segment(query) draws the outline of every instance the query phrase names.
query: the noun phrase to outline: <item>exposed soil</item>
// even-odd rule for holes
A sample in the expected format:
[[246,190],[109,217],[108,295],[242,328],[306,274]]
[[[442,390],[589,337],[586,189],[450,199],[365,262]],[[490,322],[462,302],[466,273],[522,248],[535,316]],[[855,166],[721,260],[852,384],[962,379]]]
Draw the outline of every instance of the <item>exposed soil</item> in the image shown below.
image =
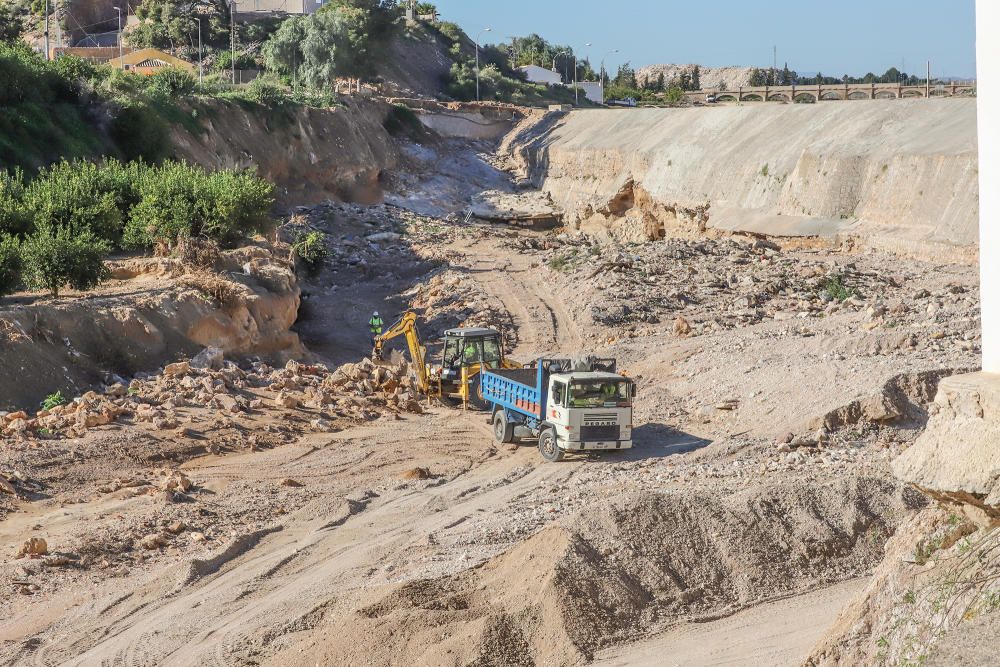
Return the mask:
[[[284,233],[310,228],[326,231],[332,255],[318,274],[300,277],[303,308],[294,330],[314,356],[276,368],[235,353],[222,361],[215,353],[105,386],[55,413],[5,417],[0,491],[7,517],[0,525],[0,584],[9,594],[0,616],[0,662],[7,664],[297,664],[572,665],[608,656],[652,635],[684,633],[692,622],[711,622],[873,574],[891,537],[927,506],[924,497],[893,479],[887,462],[919,434],[940,375],[977,364],[979,345],[975,266],[943,265],[819,242],[723,234],[635,243],[613,235],[530,231],[450,215],[477,181],[483,190],[514,187],[479,156],[481,143],[403,147],[405,158],[426,165],[447,152],[449,165],[471,165],[454,188],[429,197],[440,171],[394,178],[393,207],[328,203],[300,210]],[[389,323],[408,306],[418,310],[425,339],[459,323],[501,327],[514,359],[583,352],[614,356],[639,385],[633,450],[545,464],[531,443],[497,446],[484,414],[416,400],[397,351],[391,370],[356,364],[371,351],[366,318],[377,308]],[[832,618],[819,613],[806,622],[813,633]]]

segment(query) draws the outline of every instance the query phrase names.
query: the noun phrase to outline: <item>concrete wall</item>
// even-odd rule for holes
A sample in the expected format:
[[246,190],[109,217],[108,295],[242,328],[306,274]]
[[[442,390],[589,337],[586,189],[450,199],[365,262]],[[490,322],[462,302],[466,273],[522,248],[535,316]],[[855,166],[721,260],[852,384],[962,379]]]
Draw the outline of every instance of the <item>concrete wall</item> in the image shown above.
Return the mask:
[[483,139],[496,140],[507,134],[513,126],[514,122],[510,113],[487,113],[476,111],[433,111],[417,110],[418,117],[422,123],[442,136],[467,139]]
[[978,193],[976,142],[976,103],[973,98],[804,105],[756,105],[679,109],[585,110],[526,121],[505,140],[505,147],[521,161],[529,176],[563,206],[570,220],[605,205],[631,179],[658,203],[688,207],[711,204],[709,226],[731,230],[741,229],[773,234],[855,234],[886,247],[918,253],[929,243],[969,249],[976,245]]

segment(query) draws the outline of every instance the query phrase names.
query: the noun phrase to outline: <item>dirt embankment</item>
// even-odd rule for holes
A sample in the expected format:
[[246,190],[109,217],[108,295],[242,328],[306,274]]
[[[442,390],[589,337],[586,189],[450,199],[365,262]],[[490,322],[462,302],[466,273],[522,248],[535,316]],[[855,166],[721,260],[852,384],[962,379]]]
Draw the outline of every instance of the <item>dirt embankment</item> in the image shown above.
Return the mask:
[[383,103],[344,98],[342,107],[327,109],[292,107],[269,108],[219,100],[200,102],[192,112],[194,124],[174,125],[171,136],[171,144],[177,156],[211,169],[255,167],[260,175],[276,184],[279,202],[286,204],[310,204],[329,198],[373,204],[381,198],[380,179],[384,170],[393,168],[397,162],[397,147],[382,124],[389,107]]
[[649,228],[649,238],[677,228],[740,230],[787,236],[820,235],[854,236],[879,247],[922,254],[952,251],[968,254],[976,242],[978,201],[975,100],[955,100],[803,105],[727,105],[710,108],[581,111],[568,114],[553,113],[528,117],[505,141],[502,149],[532,182],[547,191],[565,209],[567,222],[585,226],[592,222],[614,229],[621,220]]
[[48,394],[59,389],[71,396],[100,381],[112,383],[114,374],[125,376],[155,369],[165,361],[195,353],[207,346],[217,347],[232,355],[258,354],[279,362],[305,353],[297,335],[289,330],[298,316],[300,290],[292,265],[265,249],[252,246],[223,253],[215,272],[191,270],[179,260],[150,258],[112,262],[113,279],[95,293],[53,299],[37,295],[17,298],[0,310],[0,365],[11,373],[0,385],[0,408],[14,409],[34,406]]

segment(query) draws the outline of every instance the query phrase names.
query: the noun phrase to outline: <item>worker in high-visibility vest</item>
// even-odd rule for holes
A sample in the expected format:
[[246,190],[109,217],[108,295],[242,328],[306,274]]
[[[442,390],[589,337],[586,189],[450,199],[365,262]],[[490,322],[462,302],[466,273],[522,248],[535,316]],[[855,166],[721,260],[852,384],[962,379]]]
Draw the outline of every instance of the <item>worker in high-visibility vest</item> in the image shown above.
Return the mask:
[[368,323],[372,338],[372,344],[374,348],[376,337],[382,334],[384,325],[383,320],[377,311],[374,311]]

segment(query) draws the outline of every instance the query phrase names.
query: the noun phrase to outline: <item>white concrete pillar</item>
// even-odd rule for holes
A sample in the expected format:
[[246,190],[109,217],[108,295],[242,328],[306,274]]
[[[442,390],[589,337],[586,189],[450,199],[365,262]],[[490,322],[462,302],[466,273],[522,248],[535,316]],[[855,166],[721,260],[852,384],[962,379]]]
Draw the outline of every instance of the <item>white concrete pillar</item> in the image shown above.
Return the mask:
[[995,0],[976,0],[978,140],[979,160],[979,212],[983,371],[1000,375],[1000,37],[1000,3]]

